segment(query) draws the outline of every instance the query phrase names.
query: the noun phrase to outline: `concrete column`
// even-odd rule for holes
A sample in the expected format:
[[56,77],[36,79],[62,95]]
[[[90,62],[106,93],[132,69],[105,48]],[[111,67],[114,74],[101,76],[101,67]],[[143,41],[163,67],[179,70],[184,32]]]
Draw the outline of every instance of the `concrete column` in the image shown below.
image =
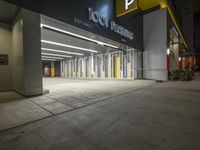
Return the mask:
[[130,79],[132,78],[132,65],[135,65],[131,63],[133,63],[132,59],[134,59],[132,56],[132,51],[129,51],[127,55],[127,60],[128,58],[129,59],[129,63],[128,60],[126,61],[128,62],[127,65],[127,78]]
[[80,57],[78,60],[78,78],[82,77],[81,76],[80,73],[81,75],[81,68]]
[[91,59],[91,76],[93,79],[94,75],[94,56],[92,54]]
[[30,96],[42,94],[43,90],[42,81],[42,70],[41,49],[41,41],[40,43],[41,38],[40,19],[40,15],[31,11],[25,9],[21,9],[14,22],[13,21],[12,34],[12,39],[13,61],[13,89],[21,94],[25,96]]
[[71,60],[69,60],[68,63],[68,77],[71,78]]

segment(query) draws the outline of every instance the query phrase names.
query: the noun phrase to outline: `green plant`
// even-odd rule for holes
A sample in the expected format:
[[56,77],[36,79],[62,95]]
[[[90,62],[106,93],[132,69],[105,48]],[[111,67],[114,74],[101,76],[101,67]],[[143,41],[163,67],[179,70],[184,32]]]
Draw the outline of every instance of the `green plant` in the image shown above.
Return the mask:
[[179,72],[179,80],[184,80],[186,76],[186,72],[182,70],[180,71]]
[[187,81],[192,79],[192,75],[193,73],[189,68],[185,70],[174,70],[169,73],[169,79],[172,80],[176,80]]
[[186,76],[186,80],[191,80],[193,75],[193,73],[191,69],[190,69],[188,65],[185,72]]
[[178,73],[179,75],[179,71],[178,70],[174,70],[170,72],[169,77],[170,80],[178,80],[179,78]]
[[174,54],[173,50],[170,50],[170,55],[171,57],[175,57],[175,52]]

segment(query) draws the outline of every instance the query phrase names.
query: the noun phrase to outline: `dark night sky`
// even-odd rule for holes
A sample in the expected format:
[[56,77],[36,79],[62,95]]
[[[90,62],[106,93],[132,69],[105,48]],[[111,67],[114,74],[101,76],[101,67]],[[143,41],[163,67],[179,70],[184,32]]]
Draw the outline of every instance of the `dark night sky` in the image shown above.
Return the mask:
[[194,6],[194,12],[200,11],[200,0],[193,0],[193,5],[194,3],[193,8]]
[[200,24],[200,0],[193,0],[193,4],[194,16],[194,25],[199,24]]

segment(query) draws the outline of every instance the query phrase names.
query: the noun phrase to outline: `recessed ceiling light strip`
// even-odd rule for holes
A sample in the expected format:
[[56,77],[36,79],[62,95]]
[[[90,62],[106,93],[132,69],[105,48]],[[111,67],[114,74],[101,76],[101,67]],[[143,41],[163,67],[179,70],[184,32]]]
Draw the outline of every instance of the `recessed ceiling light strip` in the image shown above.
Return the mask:
[[52,56],[56,56],[61,57],[71,58],[73,56],[62,55],[56,54],[46,53],[42,53],[42,55]]
[[53,59],[62,59],[64,58],[57,57],[45,56],[43,54],[42,58]]
[[85,48],[83,48],[75,46],[64,44],[51,41],[43,40],[41,40],[41,42],[49,44],[56,45],[69,48],[81,50],[86,51],[97,53],[98,53],[98,51]]
[[64,53],[69,54],[82,56],[85,54],[80,53],[76,53],[62,50],[51,49],[47,48],[41,48],[42,50],[54,52]]
[[43,27],[51,29],[59,32],[74,36],[82,39],[97,43],[98,44],[103,45],[117,49],[118,49],[118,47],[113,45],[109,44],[96,40],[83,36],[77,34],[67,31],[54,27],[44,24],[41,24],[42,29]]
[[55,59],[51,59],[43,58],[42,61],[57,61]]

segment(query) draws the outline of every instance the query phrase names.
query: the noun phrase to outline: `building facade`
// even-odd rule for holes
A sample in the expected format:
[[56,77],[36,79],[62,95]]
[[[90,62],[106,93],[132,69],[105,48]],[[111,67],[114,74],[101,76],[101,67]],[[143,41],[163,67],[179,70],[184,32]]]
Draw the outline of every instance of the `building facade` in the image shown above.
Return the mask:
[[25,96],[41,94],[43,90],[42,77],[55,76],[67,78],[112,79],[136,79],[167,80],[169,71],[180,68],[179,50],[188,49],[188,43],[177,21],[169,2],[165,0],[147,2],[143,0],[137,0],[129,1],[121,0],[117,1],[113,0],[96,0],[74,1],[69,2],[65,1],[40,1],[38,0],[29,2],[13,0],[1,1],[2,10],[13,10],[13,14],[9,22],[4,21],[0,24],[1,40],[0,46],[2,47],[0,50],[2,65],[0,65],[0,71],[3,75],[0,79],[1,84],[0,91],[14,90]]

